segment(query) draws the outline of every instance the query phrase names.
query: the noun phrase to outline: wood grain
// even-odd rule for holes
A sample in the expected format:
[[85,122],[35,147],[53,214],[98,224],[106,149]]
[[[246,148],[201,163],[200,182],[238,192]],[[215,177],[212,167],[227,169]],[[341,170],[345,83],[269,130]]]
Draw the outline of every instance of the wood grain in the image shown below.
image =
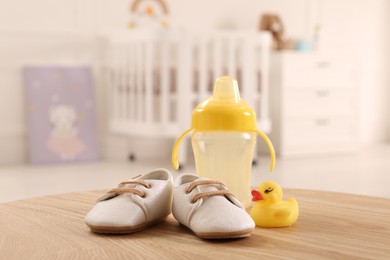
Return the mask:
[[295,226],[288,228],[277,228],[271,229],[257,228],[250,238],[220,241],[209,241],[199,239],[188,230],[178,224],[171,215],[167,221],[134,234],[126,235],[97,235],[90,232],[83,219],[96,200],[104,191],[96,191],[56,195],[0,204],[0,259],[87,259],[91,258],[122,259],[192,259],[205,258],[233,259],[285,258],[312,259],[330,258],[335,259],[355,258],[390,259],[390,199],[336,193],[302,190],[285,190],[286,197],[296,197],[300,206],[300,218]]

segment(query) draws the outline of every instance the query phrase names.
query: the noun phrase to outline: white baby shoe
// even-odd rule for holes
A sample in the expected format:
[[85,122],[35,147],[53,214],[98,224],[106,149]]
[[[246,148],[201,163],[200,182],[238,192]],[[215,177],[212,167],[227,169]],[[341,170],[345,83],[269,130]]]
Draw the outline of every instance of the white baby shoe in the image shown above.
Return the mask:
[[255,228],[255,223],[245,210],[242,205],[226,188],[222,183],[197,176],[189,174],[179,176],[174,192],[172,212],[175,218],[182,224],[192,230],[195,234],[201,238],[214,239],[231,238],[248,237]]
[[98,233],[132,233],[164,220],[171,212],[172,206],[172,201],[173,181],[171,173],[167,170],[163,169],[156,169],[156,170],[123,182],[116,188],[111,190],[102,197],[98,199],[97,203],[85,217],[86,224],[90,227],[91,231]]

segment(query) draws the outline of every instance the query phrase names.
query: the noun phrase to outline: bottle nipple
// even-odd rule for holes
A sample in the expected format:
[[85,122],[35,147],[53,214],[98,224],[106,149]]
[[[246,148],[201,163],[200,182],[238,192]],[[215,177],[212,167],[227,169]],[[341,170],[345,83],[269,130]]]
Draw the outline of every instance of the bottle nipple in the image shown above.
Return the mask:
[[213,101],[220,102],[232,102],[236,103],[240,101],[240,96],[237,81],[232,77],[227,76],[223,76],[223,77],[218,78],[215,83],[213,93]]

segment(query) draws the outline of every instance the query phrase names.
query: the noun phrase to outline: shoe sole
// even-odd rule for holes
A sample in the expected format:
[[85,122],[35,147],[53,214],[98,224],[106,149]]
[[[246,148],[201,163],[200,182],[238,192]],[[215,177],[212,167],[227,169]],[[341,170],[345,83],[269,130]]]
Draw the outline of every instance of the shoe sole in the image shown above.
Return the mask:
[[146,228],[157,224],[164,221],[168,216],[161,218],[135,226],[126,226],[122,227],[112,226],[97,226],[86,223],[92,232],[102,234],[127,234],[134,233],[141,230]]
[[202,239],[227,239],[242,238],[249,237],[254,230],[254,228],[245,230],[230,232],[207,232],[197,233],[190,229],[190,228],[179,222],[179,224],[193,233],[197,236]]
[[194,232],[197,236],[203,239],[227,239],[242,238],[249,237],[253,231],[255,229],[250,229],[246,230],[231,232],[216,232],[202,233],[198,233]]

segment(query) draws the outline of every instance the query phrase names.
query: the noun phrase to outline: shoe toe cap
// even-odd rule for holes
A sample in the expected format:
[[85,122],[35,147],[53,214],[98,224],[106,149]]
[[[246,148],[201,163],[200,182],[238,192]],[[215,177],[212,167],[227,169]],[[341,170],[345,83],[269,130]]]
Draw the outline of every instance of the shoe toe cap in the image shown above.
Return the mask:
[[91,226],[104,227],[127,227],[136,226],[141,224],[145,222],[145,216],[142,210],[138,205],[131,201],[123,197],[119,196],[114,199],[98,202],[88,213],[85,218],[86,223]]
[[207,206],[207,202],[198,209],[198,210],[193,216],[191,220],[190,225],[191,229],[197,233],[205,233],[216,232],[220,233],[229,232],[237,232],[241,231],[254,229],[255,223],[249,215],[245,210],[234,205],[229,203],[230,204],[223,203],[224,205],[219,204],[219,206],[215,207],[216,203],[208,205]]

